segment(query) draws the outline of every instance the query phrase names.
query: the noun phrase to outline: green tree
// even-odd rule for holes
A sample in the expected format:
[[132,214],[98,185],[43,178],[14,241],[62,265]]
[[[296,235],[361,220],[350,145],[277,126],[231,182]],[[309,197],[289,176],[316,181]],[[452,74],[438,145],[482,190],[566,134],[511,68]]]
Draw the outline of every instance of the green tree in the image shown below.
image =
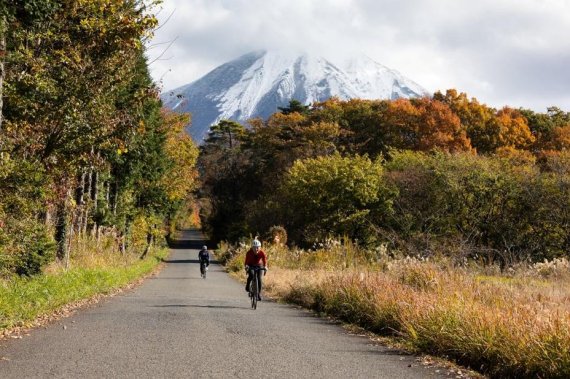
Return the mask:
[[241,124],[230,121],[223,121],[219,124],[212,127],[208,137],[200,148],[200,153],[198,161],[198,166],[200,171],[201,187],[200,196],[209,204],[201,209],[210,211],[206,214],[202,213],[203,223],[207,231],[214,240],[230,239],[234,240],[240,237],[245,231],[243,223],[245,216],[245,206],[248,189],[256,185],[248,180],[252,178],[246,172],[249,154],[243,151],[243,141],[246,133],[245,129]]
[[288,114],[296,112],[297,113],[302,114],[306,114],[310,111],[310,106],[302,104],[301,102],[295,99],[291,99],[287,107],[278,107],[279,111],[284,114]]
[[564,142],[561,142],[560,136],[566,133],[562,130],[570,125],[570,112],[566,113],[557,107],[549,107],[546,113],[539,113],[526,109],[519,109],[522,115],[526,118],[531,132],[535,138],[535,142],[532,147],[533,152],[538,152],[542,150],[560,150],[564,146]]
[[[115,135],[117,120],[125,120],[128,116],[115,107],[120,90],[129,82],[142,52],[142,40],[156,24],[156,19],[146,12],[146,4],[139,2],[126,2],[120,3],[103,0],[92,1],[78,0],[63,3],[46,0],[30,2],[16,8],[7,40],[9,69],[7,76],[5,113],[7,137],[12,141],[13,154],[35,157],[44,164],[54,195],[50,201],[56,204],[57,232],[60,258],[67,255],[65,251],[72,192],[87,166],[96,165],[100,152],[106,145],[116,143]],[[130,124],[137,124],[139,120],[130,120]]]
[[245,130],[244,126],[234,121],[228,120],[221,120],[218,124],[211,126],[207,137],[205,141],[207,144],[215,146],[219,148],[224,147],[232,149],[238,145],[245,134]]
[[346,236],[368,242],[375,236],[370,226],[372,213],[392,213],[391,202],[394,192],[390,190],[384,181],[382,163],[362,156],[346,157],[336,155],[296,161],[285,177],[283,189],[287,202],[288,216],[286,222],[297,241],[314,242],[332,236]]
[[336,98],[332,98],[324,102],[315,105],[315,109],[310,116],[311,121],[316,122],[324,122],[337,124],[339,128],[337,148],[342,151],[351,154],[367,154],[374,157],[384,154],[389,150],[390,140],[389,132],[385,126],[385,115],[390,103],[389,101],[374,101],[357,99],[353,99],[346,101],[342,101]]
[[[101,224],[116,229],[122,237],[124,247],[135,235],[131,231],[132,225],[145,228],[147,242],[157,235],[161,223],[184,202],[195,183],[194,167],[197,149],[181,131],[178,123],[161,112],[157,89],[150,78],[142,44],[158,23],[151,11],[157,1],[74,0],[66,2],[51,0],[33,0],[24,2],[8,0],[0,5],[0,13],[6,46],[6,67],[3,85],[3,119],[0,137],[4,153],[1,157],[0,176],[7,181],[0,181],[0,251],[0,263],[6,257],[15,257],[22,251],[29,251],[31,259],[20,259],[20,270],[15,262],[8,271],[21,273],[36,272],[43,263],[41,256],[48,257],[49,240],[40,235],[55,228],[59,257],[68,260],[69,235],[72,230],[75,238],[85,238],[88,224],[97,232]],[[19,230],[24,232],[22,240],[10,236]],[[35,247],[28,244],[28,235],[39,243]],[[36,192],[25,192],[32,182]],[[19,213],[10,210],[18,206]]]

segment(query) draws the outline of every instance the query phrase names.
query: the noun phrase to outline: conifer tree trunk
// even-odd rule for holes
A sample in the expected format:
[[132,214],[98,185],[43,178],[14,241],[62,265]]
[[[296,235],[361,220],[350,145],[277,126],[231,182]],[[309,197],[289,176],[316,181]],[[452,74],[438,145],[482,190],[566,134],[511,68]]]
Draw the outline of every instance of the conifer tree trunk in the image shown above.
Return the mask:
[[143,253],[140,258],[140,259],[144,259],[151,249],[153,244],[154,237],[150,229],[148,232],[147,230],[147,244]]
[[125,236],[124,232],[120,232],[119,230],[118,234],[119,252],[123,255],[124,255],[126,250],[125,247]]
[[57,259],[64,261],[68,255],[68,247],[67,243],[68,233],[68,210],[66,204],[66,200],[64,199],[58,202],[56,210],[56,223],[55,240],[57,244]]
[[112,209],[113,215],[116,215],[118,199],[118,181],[115,180],[112,184],[112,197],[111,195]]
[[105,205],[106,209],[109,209],[110,193],[110,181],[108,180],[106,181],[105,182]]
[[91,196],[92,180],[93,167],[90,167],[88,172],[86,174],[86,179],[84,185],[84,191],[86,195],[85,197],[88,199],[91,199],[92,195]]
[[76,205],[77,203],[76,213],[77,213],[75,226],[77,231],[77,235],[80,236],[82,235],[83,226],[83,222],[84,208],[86,207],[84,197],[84,193],[86,177],[87,173],[83,169],[76,190]]
[[[3,83],[5,75],[4,65],[4,61],[6,53],[6,38],[5,36],[7,27],[6,26],[6,18],[2,17],[0,20],[0,133],[2,132],[3,112]],[[0,138],[0,154],[3,148],[2,143]]]
[[66,270],[69,269],[70,263],[70,256],[73,246],[73,242],[77,242],[76,243],[77,248],[80,241],[79,237],[79,228],[75,226],[77,226],[79,221],[78,218],[79,214],[79,209],[75,208],[70,211],[68,209],[68,216],[71,218],[68,222],[69,228],[68,226],[67,234],[65,242],[66,243],[66,247],[64,255],[64,266]]
[[92,165],[86,173],[86,178],[84,184],[85,198],[86,200],[83,212],[83,218],[81,227],[83,235],[87,236],[87,231],[89,212],[91,205],[90,198],[91,200],[91,188],[92,174],[93,168]]
[[[90,200],[92,199],[92,190],[93,184],[92,186],[93,174],[93,166],[91,166],[87,175],[86,186],[86,198]],[[89,206],[85,210],[85,216],[83,229],[85,234],[87,234],[89,211],[91,206],[91,201],[89,201]],[[96,236],[97,223],[94,223],[90,233],[92,237]],[[92,153],[93,155],[93,150]]]
[[82,224],[80,225],[81,229],[81,233],[84,237],[87,236],[87,230],[89,215],[89,208],[90,210],[89,204],[86,204],[84,207],[83,211],[82,220]]
[[50,224],[52,220],[51,207],[48,205],[46,205],[45,210],[44,214],[43,212],[43,217],[44,223],[46,226],[50,225]]
[[120,250],[121,254],[125,254],[128,248],[128,244],[127,239],[130,233],[131,222],[130,222],[127,218],[124,232],[121,233],[120,246]]
[[[91,185],[90,193],[91,195],[91,201],[92,199],[94,205],[94,209],[97,210],[98,209],[99,187],[99,172],[96,168],[92,170]],[[96,155],[96,160],[99,161],[100,159],[100,154],[98,151]],[[92,153],[93,155],[93,150]]]
[[84,194],[86,177],[86,173],[83,169],[82,171],[76,191],[76,201],[77,205],[80,205],[84,203]]
[[92,174],[91,187],[91,199],[94,203],[94,208],[97,209],[98,193],[99,185],[98,187],[99,174],[97,170],[94,170]]

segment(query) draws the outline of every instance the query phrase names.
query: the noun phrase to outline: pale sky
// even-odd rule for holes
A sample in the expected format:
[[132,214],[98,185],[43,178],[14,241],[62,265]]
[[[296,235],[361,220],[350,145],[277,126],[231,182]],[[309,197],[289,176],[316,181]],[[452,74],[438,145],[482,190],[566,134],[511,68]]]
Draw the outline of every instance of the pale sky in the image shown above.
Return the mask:
[[552,104],[570,112],[570,0],[189,0],[164,0],[158,16],[163,25],[157,30],[148,51],[152,76],[166,91],[192,82],[223,63],[254,50],[279,48],[302,50],[331,58],[363,53],[376,61],[405,75],[431,92],[454,88],[493,107],[509,106],[529,108],[543,113]]

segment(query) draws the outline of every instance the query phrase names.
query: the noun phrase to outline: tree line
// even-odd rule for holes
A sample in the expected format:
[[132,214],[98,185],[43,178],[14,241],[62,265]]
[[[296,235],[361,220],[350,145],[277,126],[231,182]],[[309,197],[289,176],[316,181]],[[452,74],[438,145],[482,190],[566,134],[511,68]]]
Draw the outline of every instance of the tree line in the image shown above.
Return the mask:
[[200,151],[199,164],[202,180],[203,216],[214,239],[235,241],[244,236],[257,235],[265,236],[272,227],[284,228],[292,245],[311,246],[335,237],[349,238],[368,248],[387,246],[391,252],[420,255],[444,253],[460,259],[475,258],[504,265],[524,259],[539,260],[568,255],[570,248],[570,114],[554,106],[545,113],[507,107],[495,109],[453,89],[444,93],[438,92],[430,98],[387,100],[340,100],[334,98],[308,107],[294,100],[267,119],[250,119],[250,129],[228,120],[213,126]]
[[29,275],[40,272],[42,266],[56,258],[68,264],[70,255],[70,240],[97,237],[102,233],[115,235],[118,248],[124,253],[140,234],[145,241],[143,256],[163,228],[183,207],[195,183],[195,162],[199,152],[183,128],[189,121],[188,116],[171,114],[162,109],[158,89],[151,79],[144,53],[146,43],[157,26],[157,20],[152,13],[159,1],[71,0],[67,1],[45,0],[16,1],[6,0],[0,6],[0,126],[0,275],[20,274]]

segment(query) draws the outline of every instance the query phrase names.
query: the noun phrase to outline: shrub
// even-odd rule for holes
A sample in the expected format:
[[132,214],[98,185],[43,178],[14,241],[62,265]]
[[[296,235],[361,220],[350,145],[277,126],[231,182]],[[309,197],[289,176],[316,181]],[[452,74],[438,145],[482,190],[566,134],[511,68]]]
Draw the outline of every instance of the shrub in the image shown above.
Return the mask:
[[367,243],[372,241],[375,233],[368,219],[379,213],[392,213],[391,200],[395,193],[383,181],[383,170],[381,161],[373,161],[363,156],[345,157],[336,155],[296,161],[287,174],[283,188],[287,200],[285,204],[289,212],[288,219],[298,235],[296,239],[309,243],[324,239],[332,235],[344,235]]
[[406,241],[427,241],[426,248],[430,248],[431,240],[445,248],[446,241],[457,241],[455,245],[463,247],[454,253],[483,257],[489,265],[498,261],[502,268],[522,260],[530,259],[534,261],[553,258],[567,255],[570,247],[570,216],[568,202],[570,195],[570,175],[562,170],[558,172],[541,172],[531,160],[516,160],[512,157],[484,157],[471,154],[450,154],[437,153],[427,154],[407,151],[391,153],[392,160],[386,164],[386,180],[397,189],[398,196],[394,200],[394,208],[399,210],[379,227],[393,230],[399,239]]
[[565,258],[556,258],[551,261],[545,259],[544,262],[539,262],[534,264],[531,268],[534,273],[541,277],[546,278],[559,278],[570,277],[570,262]]
[[268,232],[268,237],[267,239],[273,243],[278,244],[285,245],[287,242],[287,234],[286,230],[283,226],[279,226],[275,225],[270,228]]
[[44,266],[52,261],[55,256],[55,243],[46,229],[44,225],[32,220],[16,221],[12,219],[8,221],[0,231],[0,273],[4,271],[4,275],[8,275],[13,272],[21,276],[30,276],[39,274]]

